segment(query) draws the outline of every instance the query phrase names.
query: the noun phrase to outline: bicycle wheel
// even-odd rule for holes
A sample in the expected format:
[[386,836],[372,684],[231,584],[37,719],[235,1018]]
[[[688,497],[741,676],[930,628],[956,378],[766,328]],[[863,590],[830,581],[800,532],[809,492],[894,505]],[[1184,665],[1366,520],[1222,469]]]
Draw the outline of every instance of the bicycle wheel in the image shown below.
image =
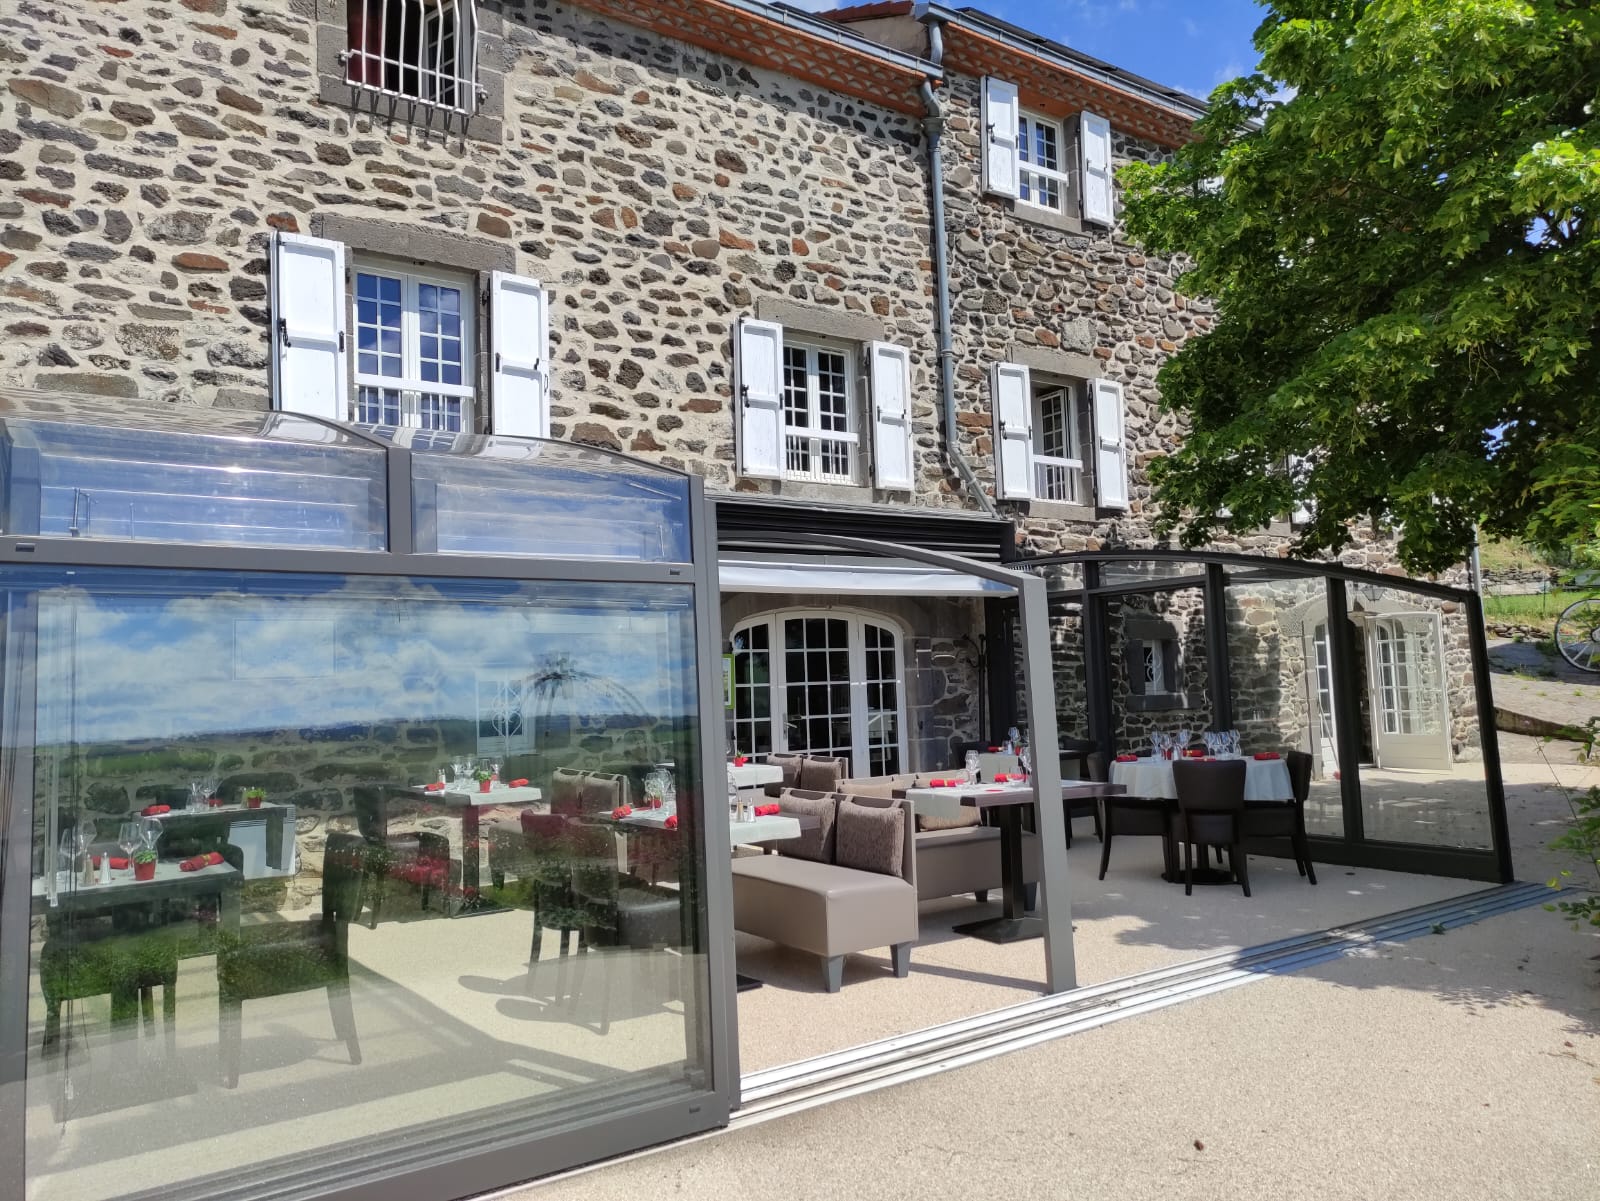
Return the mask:
[[1585,598],[1567,607],[1557,620],[1555,628],[1555,642],[1563,658],[1572,665],[1584,671],[1600,673],[1600,598]]

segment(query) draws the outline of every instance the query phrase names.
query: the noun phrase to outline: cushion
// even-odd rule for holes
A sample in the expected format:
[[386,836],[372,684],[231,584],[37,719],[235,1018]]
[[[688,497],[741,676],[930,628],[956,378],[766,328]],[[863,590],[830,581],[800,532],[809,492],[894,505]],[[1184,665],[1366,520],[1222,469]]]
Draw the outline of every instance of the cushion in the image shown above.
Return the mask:
[[800,788],[800,769],[802,757],[798,755],[774,754],[767,755],[766,761],[769,765],[778,766],[783,770],[782,788]]
[[772,845],[784,855],[830,864],[835,861],[837,801],[829,794],[786,789],[779,796],[779,804],[785,813],[816,817],[820,824],[815,830],[803,830],[797,838],[775,841]]
[[807,758],[802,761],[800,767],[799,785],[801,788],[821,791],[831,791],[837,789],[847,767],[843,759],[825,758],[815,759]]
[[981,826],[981,814],[977,806],[964,806],[957,816],[952,817],[916,815],[915,828],[919,832],[967,828]]
[[862,806],[846,800],[838,805],[836,861],[840,866],[887,875],[900,876],[903,862],[905,812],[902,806],[878,807]]

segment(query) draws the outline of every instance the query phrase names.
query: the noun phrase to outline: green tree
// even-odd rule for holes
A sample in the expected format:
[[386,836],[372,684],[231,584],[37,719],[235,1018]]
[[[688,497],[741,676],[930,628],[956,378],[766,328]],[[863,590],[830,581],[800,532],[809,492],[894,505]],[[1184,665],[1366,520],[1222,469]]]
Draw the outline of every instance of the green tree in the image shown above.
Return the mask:
[[1236,525],[1259,526],[1304,504],[1313,515],[1296,548],[1300,554],[1334,553],[1350,541],[1349,523],[1372,519],[1399,529],[1401,561],[1413,572],[1437,571],[1465,559],[1477,528],[1552,544],[1592,542],[1600,514],[1600,356],[1596,344],[1600,265],[1592,214],[1600,211],[1600,11],[1586,0],[1272,0],[1255,37],[1259,71],[1218,87],[1192,141],[1168,163],[1125,167],[1128,231],[1154,253],[1188,255],[1181,291],[1214,302],[1214,320],[1160,371],[1164,403],[1188,417],[1192,431],[1179,451],[1153,464],[1161,530],[1192,546],[1207,541],[1225,508]]

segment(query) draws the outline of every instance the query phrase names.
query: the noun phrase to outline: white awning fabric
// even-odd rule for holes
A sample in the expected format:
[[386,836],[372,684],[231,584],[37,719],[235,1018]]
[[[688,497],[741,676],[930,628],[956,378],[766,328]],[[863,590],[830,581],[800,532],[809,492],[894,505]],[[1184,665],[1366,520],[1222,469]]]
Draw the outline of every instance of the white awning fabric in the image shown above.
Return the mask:
[[984,578],[902,559],[828,555],[818,556],[749,555],[726,552],[719,561],[721,589],[724,593],[808,593],[838,595],[991,596],[1015,595],[1015,587]]

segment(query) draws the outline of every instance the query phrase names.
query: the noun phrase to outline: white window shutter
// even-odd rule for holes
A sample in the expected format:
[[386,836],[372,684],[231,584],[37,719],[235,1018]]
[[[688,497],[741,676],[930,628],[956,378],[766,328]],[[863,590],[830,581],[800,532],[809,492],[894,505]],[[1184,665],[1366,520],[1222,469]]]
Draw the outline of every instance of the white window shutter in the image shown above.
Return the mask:
[[1311,499],[1298,495],[1298,484],[1310,471],[1310,462],[1305,456],[1290,455],[1288,461],[1289,476],[1295,483],[1297,490],[1295,505],[1290,517],[1292,524],[1307,524],[1313,520],[1315,511],[1314,503]]
[[1080,145],[1083,216],[1085,220],[1107,225],[1115,224],[1111,128],[1108,119],[1086,111],[1080,114]]
[[873,449],[873,483],[879,489],[910,490],[914,488],[914,458],[910,406],[910,371],[909,352],[906,347],[875,340],[869,346]]
[[349,420],[349,376],[346,364],[346,302],[345,249],[343,243],[279,231],[273,236],[271,309],[273,346],[272,407],[338,421]]
[[491,273],[490,294],[491,399],[492,403],[490,430],[495,434],[540,438],[550,437],[549,358],[549,293],[537,280],[497,271]]
[[1019,191],[1018,148],[1020,109],[1018,88],[1015,84],[995,77],[986,77],[983,82],[981,118],[984,126],[983,143],[983,187],[986,192],[1015,198]]
[[1119,382],[1096,378],[1088,383],[1093,400],[1096,445],[1095,468],[1096,497],[1099,507],[1125,510],[1130,507],[1127,453],[1125,431],[1123,387]]
[[735,340],[735,400],[737,416],[738,471],[741,475],[754,478],[781,478],[784,456],[782,400],[783,362],[783,325],[744,317],[738,324]]
[[997,495],[1003,499],[1027,499],[1032,497],[1034,480],[1031,376],[1027,366],[1000,361],[991,367],[991,398],[994,420],[994,451],[997,480]]

